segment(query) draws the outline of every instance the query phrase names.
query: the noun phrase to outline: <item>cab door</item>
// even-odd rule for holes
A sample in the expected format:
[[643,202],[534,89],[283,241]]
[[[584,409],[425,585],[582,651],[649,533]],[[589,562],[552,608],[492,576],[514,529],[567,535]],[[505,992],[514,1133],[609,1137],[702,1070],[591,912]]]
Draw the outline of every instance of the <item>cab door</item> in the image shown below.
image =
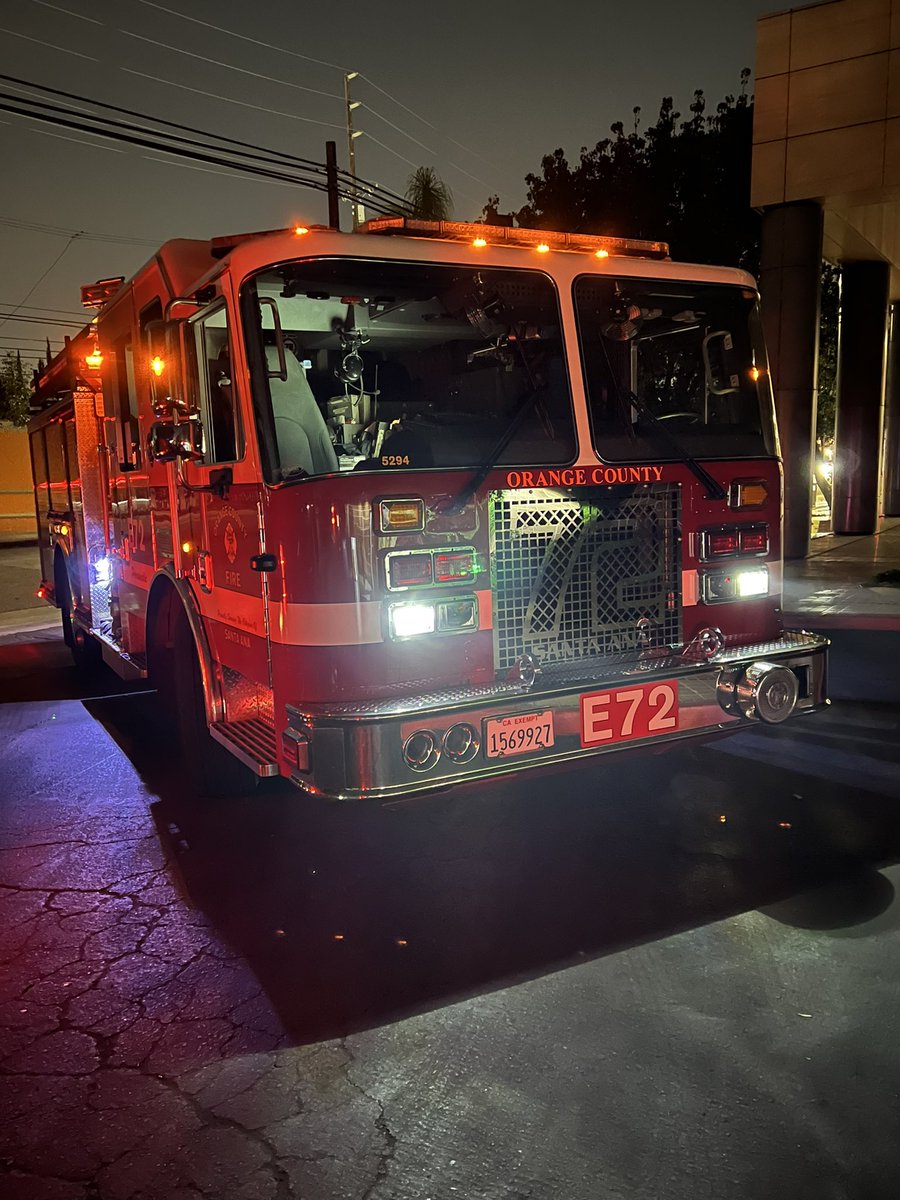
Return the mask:
[[204,616],[214,659],[257,685],[271,686],[267,618],[266,577],[251,567],[251,560],[263,550],[262,486],[247,444],[251,433],[246,429],[233,368],[233,331],[227,304],[219,300],[183,326],[183,356],[188,404],[202,425],[202,459],[183,460],[169,468],[176,472],[181,572],[193,578],[199,605]]

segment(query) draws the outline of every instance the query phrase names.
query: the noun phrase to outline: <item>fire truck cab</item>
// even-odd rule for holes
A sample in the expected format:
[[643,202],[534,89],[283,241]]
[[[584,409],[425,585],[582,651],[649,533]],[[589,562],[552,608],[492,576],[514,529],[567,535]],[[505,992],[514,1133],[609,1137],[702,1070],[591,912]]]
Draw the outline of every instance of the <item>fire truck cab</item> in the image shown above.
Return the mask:
[[672,263],[664,244],[489,226],[383,217],[351,235],[316,227],[165,244],[134,277],[85,289],[98,314],[37,379],[30,429],[43,569],[42,594],[62,610],[64,634],[78,660],[97,652],[123,678],[150,677],[171,714],[198,789],[213,792],[276,773],[329,798],[388,797],[631,747],[649,746],[814,712],[826,704],[826,640],[782,625],[781,466],[755,284],[739,270]]

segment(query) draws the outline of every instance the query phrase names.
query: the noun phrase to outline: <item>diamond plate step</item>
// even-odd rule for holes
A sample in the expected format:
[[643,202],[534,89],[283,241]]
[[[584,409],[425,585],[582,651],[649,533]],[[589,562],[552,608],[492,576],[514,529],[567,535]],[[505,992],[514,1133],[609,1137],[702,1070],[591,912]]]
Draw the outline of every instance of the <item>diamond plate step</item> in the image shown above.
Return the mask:
[[250,769],[262,777],[271,777],[279,774],[276,751],[275,733],[273,728],[260,719],[255,719],[233,722],[215,722],[210,728],[211,735],[231,752]]

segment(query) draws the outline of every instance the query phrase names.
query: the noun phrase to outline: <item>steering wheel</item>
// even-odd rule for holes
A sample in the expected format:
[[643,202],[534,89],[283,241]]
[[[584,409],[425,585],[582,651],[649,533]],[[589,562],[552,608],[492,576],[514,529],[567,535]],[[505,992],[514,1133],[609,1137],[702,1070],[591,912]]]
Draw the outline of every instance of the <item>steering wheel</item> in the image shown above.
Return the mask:
[[700,420],[700,414],[695,411],[680,411],[676,412],[668,413],[657,416],[657,421],[679,420],[683,420],[690,424],[697,424]]

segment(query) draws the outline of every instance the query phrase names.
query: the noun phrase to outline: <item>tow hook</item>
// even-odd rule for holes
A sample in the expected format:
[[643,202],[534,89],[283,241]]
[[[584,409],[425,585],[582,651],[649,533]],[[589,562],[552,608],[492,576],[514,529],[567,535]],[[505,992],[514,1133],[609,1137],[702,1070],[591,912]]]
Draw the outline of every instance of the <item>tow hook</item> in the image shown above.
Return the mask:
[[749,720],[759,720],[769,724],[778,724],[790,717],[796,706],[799,695],[799,683],[796,674],[788,668],[761,660],[743,668],[722,672],[717,683],[717,694],[721,707],[730,714],[738,714]]

